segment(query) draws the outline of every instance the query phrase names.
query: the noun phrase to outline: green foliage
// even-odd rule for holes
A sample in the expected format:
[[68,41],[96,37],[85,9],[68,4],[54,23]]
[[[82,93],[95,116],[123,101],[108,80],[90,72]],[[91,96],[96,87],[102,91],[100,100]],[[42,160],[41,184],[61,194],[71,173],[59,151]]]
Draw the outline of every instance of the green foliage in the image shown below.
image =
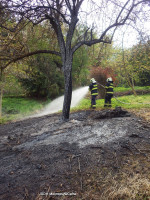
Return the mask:
[[[31,57],[26,61],[26,65],[24,65],[23,73],[21,73],[17,76],[22,85],[27,91],[27,93],[29,96],[41,98],[46,97],[50,98],[54,98],[59,95],[63,93],[64,84],[64,80],[63,75],[59,67],[61,67],[61,61],[58,57],[51,55],[44,54],[40,54],[35,56]],[[47,21],[42,24],[43,25],[38,25],[34,27],[31,23],[25,28],[23,34],[26,39],[26,43],[30,51],[34,51],[38,49],[45,49],[58,50],[58,46],[56,36],[53,31],[49,26],[48,22]],[[55,63],[57,63],[57,67]]]
[[[74,53],[73,57],[72,74],[73,87],[83,86],[88,84],[88,78],[89,72],[88,68],[89,64],[89,52],[87,47],[86,46],[82,46]],[[78,25],[78,27],[76,27],[73,38],[72,45],[75,45],[79,40],[79,35],[83,35],[85,30],[87,30],[87,28],[86,26]],[[87,34],[88,36],[88,33]]]
[[14,64],[13,66],[13,70],[12,71],[12,66],[8,66],[6,70],[5,69],[6,74],[5,72],[5,78],[4,78],[5,80],[3,81],[4,85],[4,96],[24,96],[26,95],[26,91],[22,88],[21,84],[18,82],[17,77],[16,79],[17,74],[21,72],[21,69],[19,68]]
[[72,74],[73,86],[83,86],[88,84],[88,78],[87,78],[89,74],[89,70],[87,69],[88,63],[88,53],[87,49],[83,46],[77,50],[74,55],[73,59]]
[[48,56],[41,55],[43,56],[38,55],[28,61],[28,67],[24,69],[26,73],[26,76],[22,77],[21,76],[19,77],[18,75],[18,78],[24,88],[26,89],[29,96],[41,98],[42,97],[54,98],[57,96],[58,96],[63,93],[64,83],[63,75],[62,74],[60,70],[58,69],[57,68],[53,61],[51,57],[47,55]]
[[37,50],[43,49],[56,50],[56,51],[58,50],[58,46],[56,34],[54,34],[54,30],[50,27],[48,22],[46,21],[41,24],[35,26],[34,27],[32,23],[29,23],[24,29],[23,33],[23,37],[25,41],[28,48],[31,52]]
[[19,80],[24,88],[27,90],[27,93],[29,96],[41,98],[39,97],[46,97],[48,94],[46,82],[45,76],[41,73],[40,72],[36,72],[29,75],[31,76],[28,78],[19,78]]
[[147,86],[150,85],[150,42],[148,41],[144,43],[140,43],[133,47],[133,48],[125,50],[115,48],[114,50],[113,48],[113,53],[110,59],[108,60],[111,60],[110,66],[115,72],[115,74],[117,74],[118,85],[120,86],[124,85],[125,86],[130,86],[130,88],[132,84],[133,88],[135,85],[143,86]]
[[107,44],[99,43],[101,44],[97,44],[92,46],[88,48],[89,64],[92,68],[93,66],[97,67],[100,66],[104,68],[107,67],[109,67],[111,64],[111,59],[114,52],[113,52],[114,50],[111,44]]
[[138,75],[138,77],[137,84],[141,86],[145,86],[148,85],[146,86],[150,85],[150,69],[149,71],[147,70],[141,70],[141,71]]
[[131,56],[129,62],[131,63],[135,73],[137,74],[136,83],[138,85],[142,86],[146,86],[150,85],[150,41],[146,41],[148,42],[141,43],[141,42],[137,45],[132,48],[131,51]]

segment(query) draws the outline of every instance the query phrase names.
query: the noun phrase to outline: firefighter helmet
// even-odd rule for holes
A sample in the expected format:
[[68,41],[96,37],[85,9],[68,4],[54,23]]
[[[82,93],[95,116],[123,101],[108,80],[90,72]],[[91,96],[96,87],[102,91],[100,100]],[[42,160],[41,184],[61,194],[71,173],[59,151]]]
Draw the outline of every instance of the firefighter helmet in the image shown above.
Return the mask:
[[93,83],[96,82],[94,78],[93,77],[90,81]]
[[112,78],[110,76],[108,79],[107,77],[107,82],[112,81]]

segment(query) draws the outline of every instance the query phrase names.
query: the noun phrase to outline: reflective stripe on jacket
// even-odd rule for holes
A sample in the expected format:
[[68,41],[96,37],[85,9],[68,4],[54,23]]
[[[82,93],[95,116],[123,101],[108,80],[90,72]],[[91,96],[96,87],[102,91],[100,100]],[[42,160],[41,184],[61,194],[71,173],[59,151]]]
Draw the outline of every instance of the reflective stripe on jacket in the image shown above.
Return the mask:
[[113,81],[110,82],[110,81],[106,84],[105,88],[106,90],[106,94],[113,94]]
[[98,87],[96,81],[95,83],[91,83],[89,87],[90,91],[91,91],[91,95],[98,95]]

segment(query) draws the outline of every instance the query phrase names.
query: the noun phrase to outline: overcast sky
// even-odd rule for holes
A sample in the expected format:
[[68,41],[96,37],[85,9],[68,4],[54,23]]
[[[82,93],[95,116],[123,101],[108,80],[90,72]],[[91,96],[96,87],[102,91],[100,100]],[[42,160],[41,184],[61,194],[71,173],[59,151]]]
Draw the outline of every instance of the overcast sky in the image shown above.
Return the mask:
[[[104,7],[106,7],[105,3],[108,1],[100,0],[93,0],[98,6],[89,4],[90,0],[86,0],[83,2],[82,9],[82,14],[80,15],[83,21],[86,21],[87,25],[90,26],[94,25],[95,29],[104,30],[109,25],[111,20],[113,20],[113,15],[114,17],[117,11],[113,5],[112,6],[110,1],[107,8]],[[123,43],[123,47],[125,48],[129,48],[138,43],[140,37],[139,30],[143,32],[142,36],[143,35],[145,38],[145,34],[150,36],[150,18],[148,19],[149,16],[148,15],[150,7],[146,6],[148,7],[142,7],[145,9],[143,10],[147,12],[147,17],[145,18],[141,15],[142,16],[138,15],[139,19],[137,19],[136,26],[134,25],[133,27],[129,26],[122,26],[118,28],[114,36],[113,42],[114,44],[114,46],[122,47],[122,41]],[[103,7],[104,12],[101,16],[99,13],[100,7]],[[88,11],[88,9],[91,13],[87,16],[84,12]],[[127,1],[125,0],[121,0],[121,1],[123,4],[122,5]],[[107,13],[107,17],[109,17],[109,19],[106,19],[105,14],[106,13]],[[119,2],[119,0],[118,0],[114,2]],[[93,20],[94,18],[94,22],[93,24]],[[101,4],[99,3],[104,2]],[[98,7],[99,5],[99,9]],[[108,21],[108,25],[107,23]]]

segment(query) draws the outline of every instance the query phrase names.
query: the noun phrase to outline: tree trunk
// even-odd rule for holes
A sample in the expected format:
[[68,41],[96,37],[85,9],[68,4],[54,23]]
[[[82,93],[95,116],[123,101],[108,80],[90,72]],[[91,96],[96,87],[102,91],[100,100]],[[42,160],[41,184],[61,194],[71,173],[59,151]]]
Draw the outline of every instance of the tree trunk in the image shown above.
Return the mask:
[[[71,104],[72,92],[72,76],[71,69],[69,70],[65,70],[64,72],[65,82],[65,86],[64,101],[63,106],[62,119],[65,121],[69,119],[70,108]],[[70,66],[71,68],[73,67],[71,66]]]
[[[132,79],[132,81],[130,81],[130,75],[128,74],[128,72],[127,72],[127,67],[125,62],[125,55],[124,55],[124,51],[123,51],[123,66],[125,71],[125,74],[129,87],[131,87],[132,91],[134,95],[134,96],[137,96],[136,91],[135,92],[134,85],[131,84],[133,83],[133,79]],[[133,77],[132,78],[133,78]]]
[[126,77],[128,82],[128,84],[131,88],[134,95],[135,96],[137,96],[136,92],[134,88],[134,84],[133,86],[131,82],[129,79],[129,77]]
[[2,77],[3,73],[1,72],[3,72],[1,68],[0,73],[0,119],[2,116],[2,104],[3,90],[3,82],[1,81],[3,81]]
[[2,116],[2,100],[3,92],[3,88],[1,87],[1,83],[0,85],[0,119]]
[[65,84],[64,97],[63,108],[62,115],[62,119],[63,121],[67,121],[69,118],[70,110],[72,95],[72,67],[73,57],[72,53],[68,51],[70,53],[67,53],[65,62],[63,63],[64,77]]

